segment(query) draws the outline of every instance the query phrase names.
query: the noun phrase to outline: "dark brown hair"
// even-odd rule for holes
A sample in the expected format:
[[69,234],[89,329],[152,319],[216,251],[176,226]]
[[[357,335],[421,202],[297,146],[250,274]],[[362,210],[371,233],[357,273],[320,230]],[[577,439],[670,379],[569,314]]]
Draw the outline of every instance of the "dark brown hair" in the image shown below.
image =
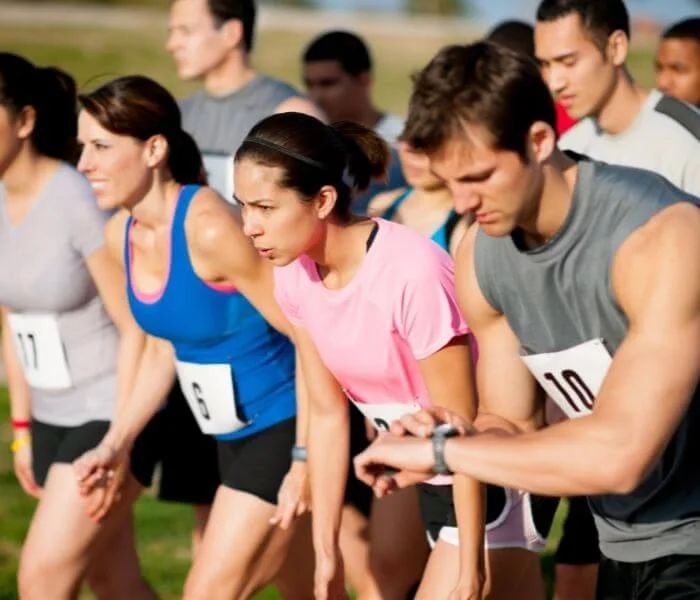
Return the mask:
[[365,191],[372,180],[385,177],[390,155],[389,147],[374,131],[349,121],[326,125],[314,117],[300,113],[290,112],[272,115],[258,123],[250,132],[236,154],[235,161],[250,160],[269,166],[278,167],[283,171],[279,186],[297,191],[304,199],[311,200],[326,184],[336,188],[338,196],[333,215],[342,220],[350,218],[353,193]]
[[32,107],[36,114],[36,121],[31,136],[33,147],[39,154],[74,164],[78,157],[76,107],[76,87],[73,77],[54,67],[38,68],[25,58],[11,53],[0,52],[0,105],[4,106],[13,118],[17,117],[25,107]]
[[207,184],[200,151],[191,136],[182,129],[180,109],[171,94],[159,84],[149,78],[141,76],[126,76],[111,81],[92,92],[78,97],[80,104],[105,129],[117,135],[129,136],[144,141],[156,135],[164,136],[169,146],[167,165],[174,179],[181,184]]
[[582,26],[589,34],[592,41],[602,52],[606,48],[610,35],[616,31],[623,31],[628,38],[630,38],[630,21],[629,14],[623,0],[542,0],[537,10],[536,19],[541,22],[552,22],[573,14],[578,15]]
[[246,51],[249,52],[253,49],[256,14],[256,9],[255,0],[208,0],[208,7],[211,14],[217,27],[221,27],[224,23],[230,20],[240,20],[243,30],[243,39]]
[[493,42],[480,42],[464,46],[455,45],[443,48],[414,79],[414,87],[410,101],[407,123],[402,138],[412,146],[427,153],[438,151],[451,139],[464,136],[464,126],[468,124],[484,127],[490,134],[494,148],[514,151],[526,160],[528,132],[535,122],[545,122],[555,130],[556,116],[553,100],[534,62],[525,56]]

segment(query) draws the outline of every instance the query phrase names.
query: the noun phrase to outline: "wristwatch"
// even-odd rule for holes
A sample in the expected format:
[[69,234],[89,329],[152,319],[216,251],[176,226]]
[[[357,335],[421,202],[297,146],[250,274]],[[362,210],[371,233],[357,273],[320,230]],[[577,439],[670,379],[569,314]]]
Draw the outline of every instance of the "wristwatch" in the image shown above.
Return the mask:
[[291,452],[291,456],[292,462],[307,462],[307,448],[299,446],[293,446]]
[[431,435],[434,459],[433,472],[437,474],[446,475],[452,474],[452,472],[446,464],[444,454],[446,441],[450,438],[459,435],[458,430],[450,424],[445,423],[435,427]]

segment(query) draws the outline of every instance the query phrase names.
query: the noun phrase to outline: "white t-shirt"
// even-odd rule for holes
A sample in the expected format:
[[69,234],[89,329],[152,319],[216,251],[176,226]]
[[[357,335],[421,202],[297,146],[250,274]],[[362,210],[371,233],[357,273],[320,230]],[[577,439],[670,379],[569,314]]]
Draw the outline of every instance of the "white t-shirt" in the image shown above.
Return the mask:
[[560,147],[565,150],[571,150],[599,161],[644,169],[660,174],[681,189],[696,196],[700,196],[700,111],[689,105],[665,95],[657,90],[652,90],[632,124],[623,132],[613,135],[607,134],[598,127],[594,119],[589,117],[579,122],[564,134],[560,141]]
[[403,131],[405,122],[402,118],[396,115],[385,113],[374,128],[376,133],[384,139],[392,147],[396,145],[399,137]]

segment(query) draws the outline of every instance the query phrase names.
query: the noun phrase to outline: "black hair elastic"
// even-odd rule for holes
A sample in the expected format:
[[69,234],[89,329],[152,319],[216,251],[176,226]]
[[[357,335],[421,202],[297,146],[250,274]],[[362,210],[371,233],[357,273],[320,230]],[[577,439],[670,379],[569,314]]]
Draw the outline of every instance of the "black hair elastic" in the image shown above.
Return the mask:
[[325,164],[288,149],[276,143],[257,137],[246,137],[243,143],[250,142],[276,151],[302,162],[319,170],[328,171],[328,169]]

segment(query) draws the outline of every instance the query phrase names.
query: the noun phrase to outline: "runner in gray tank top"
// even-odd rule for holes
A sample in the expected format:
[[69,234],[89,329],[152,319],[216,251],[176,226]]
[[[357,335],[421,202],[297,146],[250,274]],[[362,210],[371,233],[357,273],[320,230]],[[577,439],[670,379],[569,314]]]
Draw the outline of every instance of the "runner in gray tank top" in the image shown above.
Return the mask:
[[125,486],[119,510],[100,524],[89,518],[87,507],[104,493],[100,490],[82,499],[70,463],[102,439],[121,399],[130,388],[144,338],[130,316],[126,296],[120,287],[119,267],[106,250],[103,237],[106,216],[98,208],[87,181],[67,162],[77,158],[75,84],[69,76],[55,69],[39,69],[19,56],[0,52],[0,179],[0,303],[2,310],[3,357],[7,370],[14,438],[12,446],[15,472],[24,490],[40,500],[23,546],[18,575],[18,588],[21,598],[68,598],[76,595],[84,577],[99,597],[147,598],[154,597],[141,578],[131,525],[131,504],[141,489],[133,479]]
[[[700,202],[651,172],[587,161],[575,162],[556,149],[554,106],[534,64],[501,47],[484,43],[442,50],[417,79],[406,138],[432,155],[434,171],[449,183],[459,212],[474,211],[479,227],[472,229],[459,252],[457,268],[461,306],[479,341],[480,414],[473,426],[446,413],[423,413],[393,430],[424,435],[430,424],[443,419],[457,423],[464,436],[448,440],[439,432],[432,441],[390,436],[380,441],[356,462],[359,473],[381,493],[387,489],[387,478],[375,479],[379,464],[403,470],[389,480],[395,486],[417,480],[410,472],[451,469],[490,482],[549,495],[589,495],[604,553],[598,585],[598,598],[653,600],[700,597],[700,480],[697,476],[697,458],[700,451],[700,268]],[[571,419],[540,430],[544,392],[554,399]],[[443,120],[450,105],[454,118]]]
[[181,79],[201,81],[204,87],[182,102],[183,128],[193,136],[202,152],[210,185],[229,201],[233,201],[233,156],[250,129],[263,118],[277,112],[303,112],[319,117],[320,112],[291,85],[258,73],[251,67],[249,55],[253,47],[256,13],[255,0],[175,0],[171,6],[167,49],[173,56]]

